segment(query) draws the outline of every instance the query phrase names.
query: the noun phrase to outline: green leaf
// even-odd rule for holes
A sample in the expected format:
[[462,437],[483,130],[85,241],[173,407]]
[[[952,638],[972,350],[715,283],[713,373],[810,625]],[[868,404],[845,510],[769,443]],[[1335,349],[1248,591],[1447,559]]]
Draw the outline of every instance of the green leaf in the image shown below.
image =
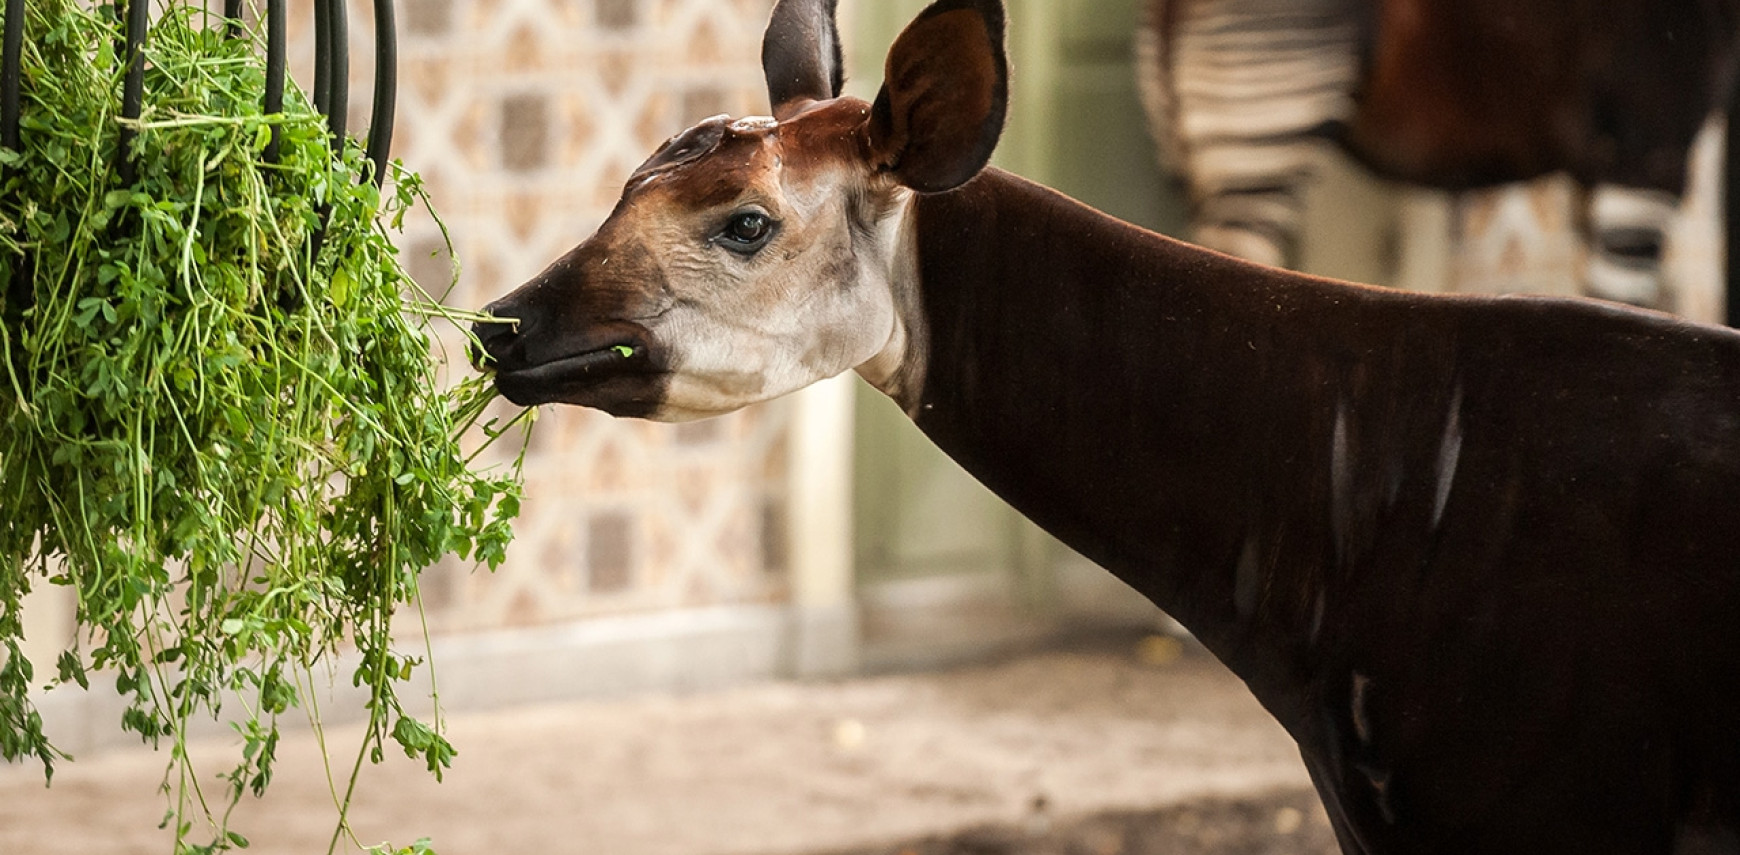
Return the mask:
[[82,659],[74,652],[69,650],[62,652],[57,660],[58,680],[63,683],[75,681],[82,689],[89,690],[89,685],[88,677]]
[[342,309],[349,301],[354,283],[354,279],[347,269],[339,269],[333,273],[330,283],[329,294],[332,304]]
[[[424,202],[416,175],[396,171],[386,191],[359,179],[364,157],[354,140],[333,146],[324,119],[300,90],[290,85],[279,117],[261,116],[262,64],[254,29],[229,39],[192,0],[169,0],[155,7],[148,43],[145,126],[133,137],[131,182],[118,179],[114,14],[71,0],[28,0],[23,145],[0,153],[0,252],[26,240],[43,265],[0,265],[5,291],[23,290],[37,299],[0,353],[0,563],[21,571],[0,575],[0,652],[18,647],[17,602],[29,585],[46,580],[78,592],[77,635],[94,646],[57,656],[58,682],[87,685],[96,672],[112,679],[123,702],[122,727],[168,749],[174,769],[166,779],[177,852],[225,851],[246,843],[222,831],[204,846],[185,839],[270,782],[278,716],[298,703],[297,687],[339,650],[358,650],[371,667],[356,670],[375,752],[391,733],[439,774],[455,753],[439,732],[406,717],[395,691],[420,670],[417,659],[394,653],[393,614],[410,606],[419,569],[461,550],[499,562],[511,537],[503,488],[468,465],[469,426],[488,400],[439,387],[425,320],[404,314],[399,289],[405,278],[387,227]],[[242,700],[224,708],[243,735],[227,791],[184,792],[187,728],[238,694]],[[30,704],[31,662],[0,654],[0,747],[7,758],[37,757],[49,773],[57,756]],[[279,127],[280,156],[270,165],[257,156]]]

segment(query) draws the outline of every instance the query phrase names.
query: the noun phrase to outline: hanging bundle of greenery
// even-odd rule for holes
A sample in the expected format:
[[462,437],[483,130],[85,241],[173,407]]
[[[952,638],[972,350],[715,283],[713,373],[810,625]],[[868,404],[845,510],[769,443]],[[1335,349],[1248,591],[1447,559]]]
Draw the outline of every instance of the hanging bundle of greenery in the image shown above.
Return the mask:
[[[179,851],[217,851],[244,842],[226,827],[229,807],[270,782],[279,718],[308,696],[314,666],[342,652],[368,696],[368,740],[357,757],[378,760],[389,738],[439,773],[454,752],[437,727],[406,714],[396,691],[422,659],[395,651],[389,628],[395,609],[416,602],[418,571],[449,554],[498,564],[518,510],[519,464],[485,469],[460,437],[480,422],[494,390],[478,379],[443,388],[428,326],[432,319],[459,320],[403,275],[389,235],[423,198],[416,177],[394,167],[384,191],[361,177],[369,167],[357,144],[334,145],[321,114],[292,86],[281,114],[262,114],[266,74],[257,39],[181,0],[162,6],[145,42],[145,106],[139,120],[121,120],[121,29],[112,10],[83,8],[77,0],[29,0],[25,15],[20,146],[0,153],[0,751],[6,759],[38,758],[50,776],[61,753],[47,740],[31,690],[110,675],[127,704],[121,726],[174,748],[166,783]],[[76,595],[78,638],[52,663],[26,659],[20,601],[34,585],[68,586]],[[186,768],[185,734],[194,717],[218,715],[220,705],[244,741],[222,799]],[[116,166],[126,157],[133,163],[130,183]],[[492,440],[510,426],[481,424]]]

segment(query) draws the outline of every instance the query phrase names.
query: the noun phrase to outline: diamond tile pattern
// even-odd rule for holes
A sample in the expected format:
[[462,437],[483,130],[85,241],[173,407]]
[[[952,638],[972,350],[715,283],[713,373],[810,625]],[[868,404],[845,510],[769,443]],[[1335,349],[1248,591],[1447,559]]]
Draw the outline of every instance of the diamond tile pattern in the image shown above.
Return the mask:
[[[1453,238],[1449,290],[1494,293],[1515,292],[1577,294],[1576,283],[1584,282],[1590,259],[1579,221],[1585,200],[1580,190],[1564,175],[1552,175],[1532,181],[1452,195]],[[1673,310],[1694,320],[1722,323],[1724,250],[1721,233],[1721,124],[1719,120],[1707,126],[1690,153],[1691,169],[1685,200],[1669,224],[1663,269]]]
[[[475,308],[511,290],[593,231],[615,203],[626,176],[665,138],[713,112],[766,112],[758,46],[772,0],[398,0],[400,83],[393,155],[423,175],[435,207],[447,225],[462,272],[449,291],[450,260],[439,227],[427,217],[410,220],[400,242],[408,268],[423,286],[458,307]],[[494,573],[452,561],[425,573],[425,605],[434,630],[455,631],[550,623],[605,614],[724,604],[777,602],[787,598],[783,537],[788,405],[777,402],[710,423],[677,427],[619,420],[571,407],[542,410],[527,459],[526,501],[507,563]],[[366,133],[373,68],[373,27],[368,3],[351,3],[352,131]],[[313,16],[305,1],[292,7],[291,53],[296,80],[312,83]],[[455,359],[463,352],[459,335],[443,335],[442,347]]]
[[1554,293],[1574,296],[1585,277],[1586,250],[1575,219],[1580,190],[1565,176],[1553,176],[1535,181],[1455,194],[1452,198],[1457,229],[1452,270],[1452,290],[1497,293]]

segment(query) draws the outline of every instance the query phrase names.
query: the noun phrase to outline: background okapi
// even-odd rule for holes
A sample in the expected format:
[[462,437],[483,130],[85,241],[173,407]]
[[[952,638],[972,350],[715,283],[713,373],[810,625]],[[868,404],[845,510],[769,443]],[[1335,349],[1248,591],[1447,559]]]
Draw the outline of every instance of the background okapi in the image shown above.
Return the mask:
[[1703,124],[1731,95],[1740,6],[1730,0],[1256,0],[1150,0],[1138,34],[1139,81],[1164,161],[1189,185],[1194,241],[1262,262],[1286,266],[1296,262],[1303,187],[1314,172],[1313,146],[1331,141],[1380,177],[1447,190],[1478,188],[1564,171],[1585,189],[1584,229],[1590,252],[1585,294],[1674,311],[1674,285],[1662,276],[1663,233],[1686,186],[1689,148]]

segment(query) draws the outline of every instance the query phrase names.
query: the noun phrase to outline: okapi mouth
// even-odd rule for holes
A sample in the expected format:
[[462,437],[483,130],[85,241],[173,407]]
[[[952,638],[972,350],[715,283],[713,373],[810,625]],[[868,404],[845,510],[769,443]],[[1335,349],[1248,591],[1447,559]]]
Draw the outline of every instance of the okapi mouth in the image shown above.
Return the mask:
[[538,324],[505,314],[501,320],[480,323],[473,327],[477,338],[471,357],[476,369],[493,375],[497,390],[512,403],[527,407],[551,403],[566,403],[598,408],[616,415],[640,415],[655,408],[662,397],[665,371],[655,355],[649,332],[636,323],[619,322],[594,325],[586,334],[565,339],[545,336]]
[[599,408],[616,415],[638,415],[656,406],[662,384],[662,373],[655,364],[646,345],[623,343],[585,351],[535,364],[493,365],[496,386],[503,396],[521,407],[552,403],[566,403]]
[[493,360],[487,357],[481,368],[495,372],[498,378],[509,375],[531,382],[549,381],[556,382],[578,378],[608,376],[610,372],[626,367],[628,363],[645,354],[645,348],[630,344],[621,344],[583,352],[537,364],[508,369],[495,365]]

